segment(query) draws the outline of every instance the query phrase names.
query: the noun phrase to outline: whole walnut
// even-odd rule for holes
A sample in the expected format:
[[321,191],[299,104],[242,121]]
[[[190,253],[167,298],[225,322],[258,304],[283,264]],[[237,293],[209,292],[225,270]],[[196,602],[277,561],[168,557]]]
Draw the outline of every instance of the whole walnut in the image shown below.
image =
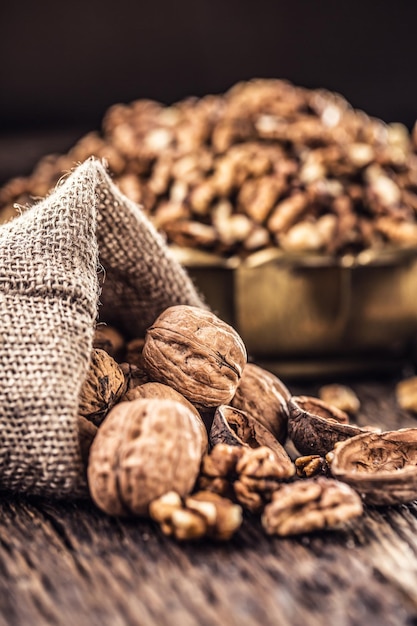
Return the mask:
[[261,423],[277,438],[280,443],[285,443],[287,432],[289,411],[287,403],[292,395],[282,381],[272,373],[252,363],[247,363],[244,368],[241,379],[231,402],[232,406],[246,412]]
[[154,382],[148,382],[128,390],[121,400],[126,401],[133,401],[133,400],[150,398],[159,399],[174,400],[183,404],[195,415],[196,422],[202,433],[203,449],[203,453],[207,452],[208,444],[208,436],[206,428],[202,419],[197,409],[181,394],[174,389],[165,384]]
[[107,413],[120,399],[124,393],[126,388],[126,384],[125,377],[122,370],[113,358],[106,351],[99,349],[93,349],[88,373],[81,390],[79,400],[79,414],[95,424],[98,427]]
[[236,331],[229,325],[207,310],[185,305],[176,305],[165,310],[147,331],[143,351],[143,356],[147,372],[153,380],[169,385],[178,391],[197,407],[213,407],[230,402],[234,395],[247,359],[246,349],[242,340]]
[[202,454],[202,433],[191,410],[183,404],[172,400],[158,399],[139,399],[129,402],[122,402],[112,409],[100,427],[91,446],[87,473],[90,493],[95,504],[106,513],[113,515],[147,515],[150,502],[169,491],[175,491],[183,497],[190,493],[198,476]]

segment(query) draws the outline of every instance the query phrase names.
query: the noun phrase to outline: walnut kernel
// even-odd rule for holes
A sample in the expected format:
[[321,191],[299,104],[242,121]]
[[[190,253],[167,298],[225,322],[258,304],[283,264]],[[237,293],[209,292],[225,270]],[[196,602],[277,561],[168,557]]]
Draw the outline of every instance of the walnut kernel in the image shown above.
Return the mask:
[[362,514],[363,508],[359,495],[347,485],[338,481],[322,477],[315,479],[308,479],[283,486],[273,494],[272,502],[266,506],[262,519],[263,526],[267,533],[285,536],[310,532],[322,529],[334,528],[347,521]]

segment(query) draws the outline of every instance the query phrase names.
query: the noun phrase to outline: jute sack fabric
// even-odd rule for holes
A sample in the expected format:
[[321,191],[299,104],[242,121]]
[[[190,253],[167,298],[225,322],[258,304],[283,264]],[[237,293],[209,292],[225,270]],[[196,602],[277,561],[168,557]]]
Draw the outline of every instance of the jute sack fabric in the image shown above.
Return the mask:
[[100,319],[116,326],[129,337],[141,337],[160,313],[168,307],[177,304],[186,304],[203,307],[204,304],[188,275],[174,258],[162,236],[158,233],[140,207],[123,195],[111,180],[103,165],[97,160],[90,166],[96,168],[100,181],[98,192],[97,233],[100,261],[104,268],[104,280],[100,301],[102,305],[99,312]]
[[96,238],[96,203],[97,172],[87,163],[80,167],[47,198],[0,229],[0,488],[20,493],[49,496],[81,495],[85,489],[78,439],[77,422],[78,395],[87,371],[92,345],[99,290],[97,275],[98,253]]
[[[81,165],[46,198],[0,229],[0,489],[18,493],[58,498],[87,496],[85,469],[81,460],[77,429],[78,397],[89,366],[95,325],[98,320],[114,323],[131,336],[140,336],[165,307],[180,303],[204,306],[187,274],[171,256],[166,245],[139,207],[122,195],[112,182],[103,164],[93,158]],[[98,276],[102,285],[101,295]]]

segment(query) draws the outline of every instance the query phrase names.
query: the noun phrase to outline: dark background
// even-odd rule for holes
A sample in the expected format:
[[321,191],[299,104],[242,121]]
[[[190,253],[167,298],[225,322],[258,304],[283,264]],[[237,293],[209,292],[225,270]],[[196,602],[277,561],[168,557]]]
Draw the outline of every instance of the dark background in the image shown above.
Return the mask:
[[413,1],[364,1],[276,0],[190,0],[137,2],[98,0],[65,3],[22,1],[0,7],[0,172],[3,177],[29,171],[40,154],[55,150],[66,150],[86,131],[99,128],[105,110],[112,104],[144,97],[170,103],[188,96],[222,92],[239,80],[255,77],[279,77],[307,87],[323,87],[340,92],[355,106],[387,121],[403,121],[410,129],[417,117],[417,3]]

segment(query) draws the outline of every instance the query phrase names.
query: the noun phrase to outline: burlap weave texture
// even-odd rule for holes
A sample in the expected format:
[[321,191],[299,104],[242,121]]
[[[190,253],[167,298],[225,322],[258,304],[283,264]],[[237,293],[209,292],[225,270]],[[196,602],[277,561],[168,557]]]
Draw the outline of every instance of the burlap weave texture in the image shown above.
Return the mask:
[[0,229],[0,434],[0,487],[16,492],[40,495],[76,495],[83,491],[83,472],[79,450],[76,420],[79,391],[87,370],[92,344],[98,297],[96,226],[96,194],[97,176],[87,163],[79,168],[46,199]]
[[[78,397],[89,365],[96,321],[111,321],[131,336],[140,336],[166,306],[180,303],[204,306],[187,274],[171,256],[164,241],[157,233],[139,207],[124,197],[114,185],[102,164],[92,158],[77,168],[46,198],[0,229],[0,489],[18,493],[58,498],[87,496],[84,466],[81,460],[77,429]],[[101,295],[98,277],[104,276]],[[101,264],[105,272],[96,272]]]
[[100,260],[105,270],[105,278],[100,299],[103,306],[99,318],[115,325],[131,337],[142,337],[146,330],[163,310],[170,306],[178,304],[187,304],[195,306],[205,306],[188,275],[174,258],[162,237],[155,229],[140,207],[125,196],[120,191],[113,183],[102,164],[95,162],[101,181],[98,190],[97,234]]

